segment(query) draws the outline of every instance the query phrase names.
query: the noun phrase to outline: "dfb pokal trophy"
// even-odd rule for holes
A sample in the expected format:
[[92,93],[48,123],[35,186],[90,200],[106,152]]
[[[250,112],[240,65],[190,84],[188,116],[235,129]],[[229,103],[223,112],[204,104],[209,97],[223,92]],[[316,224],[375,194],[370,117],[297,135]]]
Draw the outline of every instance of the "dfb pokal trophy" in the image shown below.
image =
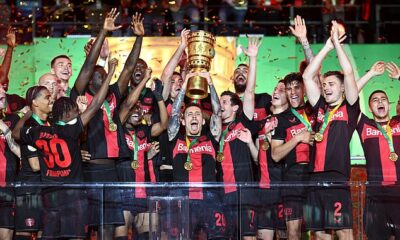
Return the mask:
[[[214,47],[215,41],[215,37],[211,33],[201,30],[199,31],[193,31],[189,33],[188,40],[188,54],[189,68],[191,72],[210,71],[211,61],[215,54]],[[198,76],[194,76],[189,79],[187,90],[186,94],[189,98],[198,100],[207,97],[208,93],[208,84],[206,79],[202,77]]]

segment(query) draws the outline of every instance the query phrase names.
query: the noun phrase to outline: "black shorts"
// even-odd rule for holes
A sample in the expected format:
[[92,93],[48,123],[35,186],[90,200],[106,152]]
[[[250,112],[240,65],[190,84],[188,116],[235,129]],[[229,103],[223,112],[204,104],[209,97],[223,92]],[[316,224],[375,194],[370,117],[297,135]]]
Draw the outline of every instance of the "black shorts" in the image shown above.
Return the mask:
[[338,188],[339,187],[331,188],[321,188],[319,187],[310,189],[304,213],[305,220],[307,229],[315,231],[321,231],[330,229],[334,230],[347,229],[353,229],[352,204],[350,190],[348,187]]
[[43,198],[43,239],[49,238],[53,239],[58,238],[83,238],[86,236],[85,227],[87,224],[87,201],[86,190],[80,189],[69,189],[51,190],[47,191],[43,188],[42,200]]
[[0,228],[3,228],[14,229],[14,224],[15,204],[15,198],[14,191],[13,187],[0,187]]
[[256,227],[255,210],[254,205],[240,204],[237,201],[235,204],[235,199],[237,199],[238,192],[233,192],[228,194],[224,194],[223,199],[224,197],[224,210],[227,221],[228,231],[230,236],[234,238],[241,238],[238,236],[256,236],[257,229]]
[[389,197],[388,196],[382,197],[367,197],[364,212],[364,226],[365,232],[369,240],[388,239],[390,235],[394,235],[396,239],[400,239],[400,194],[396,193],[397,197],[393,196]]
[[[256,214],[257,218],[256,217],[257,225],[257,229],[260,230],[264,229],[273,230],[278,229],[279,220],[278,215],[278,204],[270,204],[272,205],[267,205],[259,208],[256,210]],[[283,218],[283,209],[281,213],[282,215],[282,220]]]
[[26,194],[24,195],[16,195],[15,223],[15,231],[29,232],[33,232],[38,231],[42,229],[42,225],[41,221],[42,215],[42,200],[40,194]]
[[207,239],[212,239],[223,238],[227,237],[227,228],[226,217],[223,211],[223,207],[219,201],[205,200],[190,200],[189,209],[190,207],[190,225],[191,239],[197,239],[196,237],[202,229],[207,235]]
[[[91,187],[87,189],[88,203],[88,226],[111,225],[121,225],[125,224],[122,207],[121,189],[114,187],[106,187],[101,186],[97,187]],[[113,183],[118,182],[117,172],[114,164],[84,164],[84,177],[86,182],[93,183]]]

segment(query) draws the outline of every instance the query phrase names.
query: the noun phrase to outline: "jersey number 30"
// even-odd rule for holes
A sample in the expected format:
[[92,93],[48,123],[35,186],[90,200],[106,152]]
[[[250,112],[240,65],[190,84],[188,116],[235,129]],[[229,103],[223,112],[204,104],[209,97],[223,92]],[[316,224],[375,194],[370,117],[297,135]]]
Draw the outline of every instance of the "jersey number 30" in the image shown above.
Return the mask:
[[71,163],[71,156],[69,150],[65,141],[61,139],[55,138],[49,141],[40,139],[36,141],[36,144],[39,149],[41,149],[44,154],[44,160],[48,168],[54,168],[55,164],[59,167],[62,168],[67,168]]

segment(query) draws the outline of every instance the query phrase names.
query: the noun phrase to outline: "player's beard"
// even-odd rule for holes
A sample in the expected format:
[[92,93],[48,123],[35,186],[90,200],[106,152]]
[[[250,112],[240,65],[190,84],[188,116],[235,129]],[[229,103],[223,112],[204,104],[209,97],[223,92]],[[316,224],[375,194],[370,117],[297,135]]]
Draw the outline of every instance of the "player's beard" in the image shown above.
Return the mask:
[[246,87],[246,85],[244,84],[239,84],[235,82],[234,84],[235,92],[238,93],[243,93],[245,91]]

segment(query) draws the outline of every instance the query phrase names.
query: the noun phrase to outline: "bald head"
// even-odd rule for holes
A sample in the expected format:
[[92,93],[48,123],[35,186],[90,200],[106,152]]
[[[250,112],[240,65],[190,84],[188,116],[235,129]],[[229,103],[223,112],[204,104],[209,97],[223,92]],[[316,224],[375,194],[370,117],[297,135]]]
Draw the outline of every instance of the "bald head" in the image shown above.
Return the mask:
[[58,84],[59,80],[57,76],[55,74],[49,73],[44,73],[39,79],[38,85],[46,87],[49,91],[51,95],[51,97],[55,100],[57,96],[58,90]]

